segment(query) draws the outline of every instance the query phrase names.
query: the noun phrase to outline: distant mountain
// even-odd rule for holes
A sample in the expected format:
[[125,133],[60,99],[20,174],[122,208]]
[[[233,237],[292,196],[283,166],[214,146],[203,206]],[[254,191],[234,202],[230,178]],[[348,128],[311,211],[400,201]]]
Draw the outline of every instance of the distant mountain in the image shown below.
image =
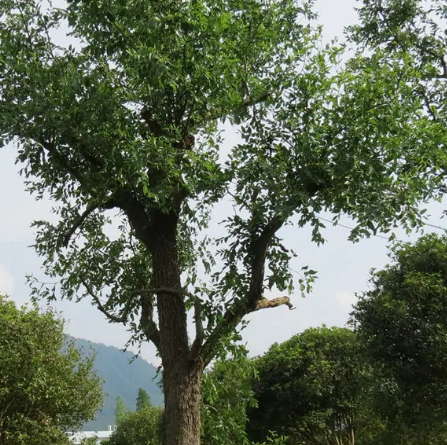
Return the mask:
[[121,396],[125,402],[128,409],[134,411],[138,390],[140,387],[148,392],[154,405],[163,405],[163,395],[161,390],[158,385],[159,378],[154,380],[156,373],[156,368],[152,365],[140,357],[136,358],[131,364],[130,362],[133,357],[132,352],[123,352],[117,348],[98,343],[94,343],[83,339],[72,338],[76,346],[88,354],[91,349],[96,350],[95,369],[99,376],[105,381],[104,386],[104,391],[106,394],[104,406],[102,410],[98,412],[96,420],[84,424],[82,429],[85,431],[92,430],[96,431],[107,430],[108,425],[114,424],[114,420],[115,402],[117,397]]

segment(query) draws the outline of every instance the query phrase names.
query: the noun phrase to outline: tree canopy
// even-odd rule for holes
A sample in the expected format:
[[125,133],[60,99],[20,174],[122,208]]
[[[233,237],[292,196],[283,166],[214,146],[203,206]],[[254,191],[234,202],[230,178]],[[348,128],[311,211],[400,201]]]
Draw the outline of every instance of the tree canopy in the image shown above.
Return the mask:
[[371,278],[372,289],[362,294],[353,313],[353,320],[356,326],[356,330],[371,360],[381,366],[379,374],[384,382],[382,390],[383,411],[396,425],[410,431],[414,434],[419,433],[424,437],[427,433],[440,428],[445,430],[444,413],[447,406],[447,377],[445,371],[447,367],[447,299],[447,237],[431,234],[420,238],[415,244],[403,243],[395,245],[390,256],[393,262],[382,270],[374,271]]
[[[89,299],[111,322],[127,324],[135,341],[153,341],[162,357],[168,444],[198,444],[200,433],[200,375],[225,340],[249,312],[285,304],[291,308],[290,296],[297,284],[305,288],[312,271],[305,271],[302,282],[295,280],[288,266],[294,253],[283,245],[279,232],[286,224],[313,226],[313,240],[322,242],[320,212],[332,212],[336,223],[344,213],[356,221],[350,239],[386,230],[398,222],[409,228],[420,222],[419,201],[437,194],[446,170],[445,131],[422,94],[413,94],[420,87],[421,69],[410,56],[383,51],[379,41],[366,57],[359,52],[345,65],[340,64],[343,46],[321,45],[321,33],[314,23],[313,1],[291,0],[98,1],[70,0],[63,9],[35,0],[0,0],[0,136],[4,144],[15,143],[29,190],[38,198],[48,197],[54,201],[58,222],[37,221],[36,251],[42,256],[46,274],[59,279],[59,287],[35,286],[34,295],[45,298]],[[236,211],[225,216],[218,234],[207,230],[213,209],[223,204]],[[238,131],[241,141],[225,144],[223,135]],[[264,290],[286,293],[272,300],[264,299]],[[187,315],[194,316],[194,331],[188,333]]]
[[158,407],[149,406],[134,412],[128,412],[121,418],[120,422],[110,438],[109,445],[158,445],[162,444],[160,436],[161,432],[162,408]]
[[311,328],[281,344],[274,344],[266,354],[256,360],[257,379],[253,383],[254,396],[258,403],[256,407],[249,410],[247,428],[250,438],[259,441],[265,440],[270,431],[289,437],[291,443],[311,443],[317,445],[353,445],[357,443],[365,443],[383,428],[380,420],[373,410],[372,397],[374,390],[371,366],[364,360],[362,350],[353,332],[347,328]]
[[49,310],[42,312],[36,306],[17,308],[13,302],[0,294],[0,443],[4,445],[39,445],[43,443],[62,444],[67,443],[66,430],[77,430],[83,423],[94,418],[96,411],[100,408],[103,398],[101,381],[93,370],[93,358],[83,356],[63,334],[64,321],[55,313]]
[[380,2],[363,1],[363,6],[359,8],[360,24],[351,28],[353,40],[365,47],[385,51],[396,60],[412,65],[417,73],[413,90],[414,95],[420,97],[425,109],[431,120],[438,123],[438,134],[444,134],[447,115],[446,89],[447,73],[447,60],[446,56],[447,42],[446,36],[447,26],[447,13],[444,0],[407,0],[403,1],[395,0],[385,0]]

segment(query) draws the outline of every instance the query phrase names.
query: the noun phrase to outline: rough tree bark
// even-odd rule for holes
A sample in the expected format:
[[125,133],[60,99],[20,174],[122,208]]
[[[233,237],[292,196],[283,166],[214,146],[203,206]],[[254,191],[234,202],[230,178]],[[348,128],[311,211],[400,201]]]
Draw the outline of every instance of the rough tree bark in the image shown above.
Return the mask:
[[203,368],[199,362],[186,362],[182,360],[178,360],[176,364],[171,367],[164,368],[163,382],[165,401],[165,406],[163,436],[163,441],[165,445],[200,445],[200,432],[201,426],[200,411],[201,377]]
[[[165,400],[163,439],[165,445],[200,445],[200,386],[203,364],[198,355],[192,357],[188,341],[187,324],[187,311],[185,305],[185,297],[180,293],[161,291],[157,293],[157,306],[159,323],[160,351],[163,367],[163,384]],[[156,289],[168,289],[174,291],[181,291],[181,282],[177,243],[176,239],[178,218],[174,212],[166,215],[159,213],[151,228],[149,248],[153,264],[153,284]]]

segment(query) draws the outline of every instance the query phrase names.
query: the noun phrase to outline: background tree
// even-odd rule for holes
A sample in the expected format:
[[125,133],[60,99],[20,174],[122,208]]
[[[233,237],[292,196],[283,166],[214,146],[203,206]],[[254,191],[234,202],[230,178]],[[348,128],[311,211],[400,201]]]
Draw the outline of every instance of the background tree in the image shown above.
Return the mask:
[[0,295],[0,443],[4,445],[39,445],[43,443],[62,444],[67,443],[66,430],[77,430],[83,422],[93,419],[102,402],[103,395],[100,380],[93,370],[93,358],[83,356],[63,334],[64,321],[51,311],[41,312],[36,306],[18,308],[5,295]]
[[392,249],[390,256],[393,262],[382,270],[372,272],[372,289],[362,294],[352,315],[358,335],[371,359],[376,365],[380,365],[379,374],[383,381],[381,396],[383,411],[396,427],[395,436],[410,435],[421,440],[440,430],[445,435],[445,412],[447,406],[447,313],[447,237],[431,234],[421,238],[414,244],[404,243],[395,245]]
[[135,412],[127,412],[120,421],[110,438],[109,445],[160,445],[161,425],[163,409],[159,407],[150,406]]
[[[334,222],[344,213],[357,222],[351,239],[388,229],[398,220],[408,227],[420,222],[417,201],[431,197],[444,173],[445,139],[431,116],[420,115],[425,100],[413,93],[420,71],[410,61],[396,62],[379,51],[367,58],[356,56],[345,69],[337,68],[341,48],[322,48],[319,29],[311,27],[312,2],[290,0],[136,1],[132,2],[71,0],[64,10],[32,0],[0,0],[0,52],[0,136],[4,143],[15,142],[29,189],[37,197],[48,196],[57,202],[58,223],[37,222],[36,251],[43,257],[46,275],[59,277],[60,285],[55,289],[36,284],[35,295],[44,298],[89,298],[110,321],[128,325],[136,341],[152,341],[160,351],[163,367],[167,445],[198,445],[200,436],[200,387],[202,371],[248,312],[284,304],[292,306],[287,294],[269,301],[263,294],[266,289],[291,293],[295,284],[288,265],[293,253],[282,245],[278,231],[286,224],[313,225],[313,240],[321,242],[319,211],[334,212]],[[216,238],[205,231],[214,206],[227,203],[237,210],[226,217]],[[241,142],[222,150],[221,123],[240,124]],[[64,38],[50,39],[63,23],[74,44],[63,46]],[[119,233],[108,230],[113,215],[119,223]],[[188,315],[195,318],[195,332],[188,333]],[[199,281],[199,270],[206,272]]]
[[259,403],[256,408],[249,410],[248,434],[251,439],[261,441],[272,431],[288,437],[291,444],[342,445],[354,445],[354,443],[366,443],[378,433],[382,427],[379,419],[372,411],[372,398],[374,383],[370,367],[366,363],[354,333],[348,329],[324,327],[309,329],[281,344],[274,344],[266,354],[256,360],[256,368],[259,376],[254,385],[255,397]]
[[118,396],[116,399],[115,406],[115,421],[116,425],[120,425],[119,424],[128,412],[128,410],[124,401],[122,397]]
[[140,388],[139,387],[138,391],[136,403],[136,411],[140,411],[144,409],[148,408],[152,406],[150,395],[144,389]]

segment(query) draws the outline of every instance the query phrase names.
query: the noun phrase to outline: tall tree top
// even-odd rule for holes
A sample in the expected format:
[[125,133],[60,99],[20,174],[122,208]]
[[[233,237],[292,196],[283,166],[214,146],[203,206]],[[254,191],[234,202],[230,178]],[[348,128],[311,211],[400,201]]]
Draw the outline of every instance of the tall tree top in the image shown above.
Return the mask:
[[152,406],[150,395],[144,389],[140,388],[139,387],[136,402],[136,411],[140,411]]

